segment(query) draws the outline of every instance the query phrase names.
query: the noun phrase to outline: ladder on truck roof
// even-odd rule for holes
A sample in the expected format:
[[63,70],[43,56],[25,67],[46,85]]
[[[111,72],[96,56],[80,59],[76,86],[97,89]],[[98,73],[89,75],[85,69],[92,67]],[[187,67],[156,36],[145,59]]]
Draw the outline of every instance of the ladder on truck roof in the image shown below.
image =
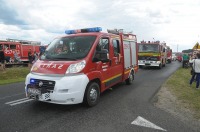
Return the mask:
[[110,33],[119,35],[121,33],[124,35],[132,34],[132,30],[131,32],[124,32],[124,30],[122,29],[107,29],[107,32]]
[[41,42],[39,41],[33,41],[25,40],[13,39],[7,38],[6,40],[10,42],[18,42],[22,44],[26,44],[37,45],[41,45]]
[[122,29],[107,29],[107,32],[110,33],[118,35],[120,35],[120,34],[131,39],[136,39],[136,35],[135,35],[131,32],[124,32],[124,30]]

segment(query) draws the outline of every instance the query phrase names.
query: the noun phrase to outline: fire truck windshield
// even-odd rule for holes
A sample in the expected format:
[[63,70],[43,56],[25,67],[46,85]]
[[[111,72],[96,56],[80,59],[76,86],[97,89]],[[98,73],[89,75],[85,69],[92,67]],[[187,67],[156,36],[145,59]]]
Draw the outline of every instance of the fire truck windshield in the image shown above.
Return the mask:
[[96,38],[96,36],[66,36],[68,37],[57,38],[52,41],[46,50],[43,56],[41,56],[41,60],[74,60],[81,59],[85,57],[86,57],[90,50]]
[[158,52],[159,50],[159,45],[157,44],[139,44],[139,52]]

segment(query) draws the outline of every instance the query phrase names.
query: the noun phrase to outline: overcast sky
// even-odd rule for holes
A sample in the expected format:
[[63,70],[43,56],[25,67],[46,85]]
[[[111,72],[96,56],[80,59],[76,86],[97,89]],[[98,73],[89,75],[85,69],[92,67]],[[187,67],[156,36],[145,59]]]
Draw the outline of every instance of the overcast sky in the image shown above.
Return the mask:
[[189,49],[193,47],[195,43],[200,41],[200,0],[0,0],[0,39],[4,40],[7,38],[21,39],[25,40],[40,41],[44,44],[48,44],[57,36],[64,35],[65,29],[75,29],[91,27],[102,27],[104,32],[108,29],[123,29],[126,31],[131,31],[136,34],[139,42],[143,40],[149,41],[153,41],[153,39],[166,42],[174,51],[181,51],[185,49]]

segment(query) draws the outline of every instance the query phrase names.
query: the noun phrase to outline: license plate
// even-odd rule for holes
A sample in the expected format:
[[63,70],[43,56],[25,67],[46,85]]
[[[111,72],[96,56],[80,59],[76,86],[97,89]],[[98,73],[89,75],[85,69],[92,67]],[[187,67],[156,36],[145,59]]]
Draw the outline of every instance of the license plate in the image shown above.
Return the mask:
[[37,87],[33,84],[29,84],[28,83],[27,88],[35,88]]
[[32,95],[41,95],[41,91],[38,89],[32,88],[28,88],[28,93]]

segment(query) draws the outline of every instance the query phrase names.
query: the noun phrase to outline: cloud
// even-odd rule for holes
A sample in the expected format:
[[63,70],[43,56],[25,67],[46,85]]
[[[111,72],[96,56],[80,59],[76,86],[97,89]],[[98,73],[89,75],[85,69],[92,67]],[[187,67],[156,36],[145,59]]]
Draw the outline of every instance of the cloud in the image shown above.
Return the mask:
[[38,0],[0,0],[1,3],[0,8],[0,37],[4,38],[11,37],[23,39],[40,40],[46,44],[56,36],[63,35],[66,29],[76,29],[90,27],[101,26],[103,30],[117,28],[124,29],[127,31],[133,31],[138,37],[138,41],[143,40],[150,41],[154,38],[161,41],[165,41],[170,44],[177,43],[182,43],[189,45],[188,43],[192,43],[198,39],[191,36],[198,36],[200,25],[199,27],[200,15],[198,14],[199,10],[200,1],[196,0],[189,1],[187,0],[167,0],[169,1],[151,0],[114,0],[110,1],[106,0],[57,0],[44,1]]
[[0,23],[2,23],[10,25],[21,25],[26,24],[21,18],[20,20],[18,15],[13,8],[10,8],[5,1],[1,0],[0,3],[1,3],[0,6],[0,13],[1,11],[0,16]]

